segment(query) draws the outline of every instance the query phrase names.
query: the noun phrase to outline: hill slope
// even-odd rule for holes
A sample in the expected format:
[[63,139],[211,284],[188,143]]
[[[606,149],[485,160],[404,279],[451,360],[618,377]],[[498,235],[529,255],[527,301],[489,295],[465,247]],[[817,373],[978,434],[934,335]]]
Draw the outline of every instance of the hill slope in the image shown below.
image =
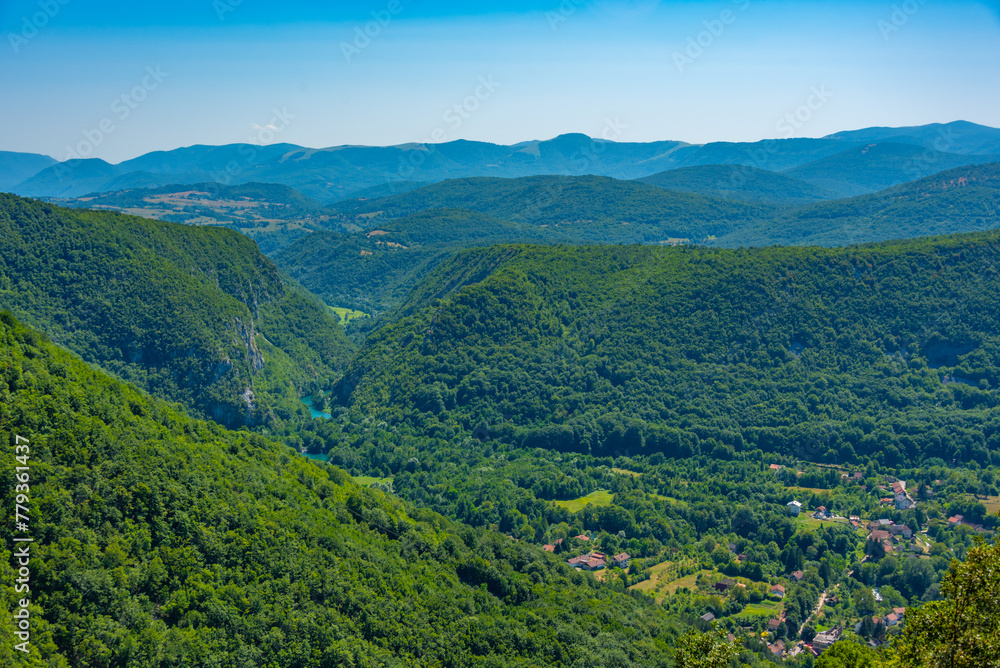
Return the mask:
[[994,232],[843,249],[773,248],[746,251],[636,247],[500,247],[463,253],[441,267],[415,291],[404,311],[413,314],[371,336],[337,387],[344,403],[360,414],[421,429],[458,425],[470,431],[505,415],[501,438],[513,444],[608,454],[657,452],[680,457],[698,444],[794,454],[807,445],[810,455],[837,462],[851,462],[857,453],[892,466],[929,457],[966,461],[1000,458],[1000,414],[996,392],[1000,362],[1000,233]]
[[0,306],[9,308],[85,358],[163,396],[187,405],[226,424],[260,423],[299,412],[298,398],[333,374],[350,354],[350,346],[335,320],[303,291],[282,281],[275,266],[260,253],[249,239],[229,230],[179,225],[105,212],[79,212],[2,194],[0,206]]
[[874,194],[802,207],[777,216],[774,220],[760,223],[719,239],[717,243],[724,246],[786,244],[842,245],[939,234],[988,230],[1000,227],[1000,162],[953,169]]
[[644,183],[670,190],[689,192],[707,196],[741,201],[788,205],[809,203],[837,198],[834,193],[805,182],[796,180],[777,173],[742,165],[706,165],[674,169],[640,179]]
[[993,128],[964,121],[957,121],[949,123],[895,128],[885,127],[875,127],[852,131],[846,131],[828,135],[828,139],[861,143],[879,143],[884,142],[909,143],[941,151],[963,154],[1000,154],[1000,129]]
[[429,209],[403,217],[381,221],[374,228],[356,234],[315,233],[274,254],[275,262],[294,278],[330,304],[378,314],[398,306],[409,291],[434,268],[457,250],[503,242],[544,242],[550,235],[546,229],[526,224],[507,223],[481,213],[454,209]]
[[[29,590],[15,594],[12,585],[0,589],[0,609],[11,616],[22,599],[30,599],[30,657],[18,655],[12,624],[0,627],[0,661],[5,665],[207,667],[241,668],[252,665],[322,668],[345,665],[398,667],[409,666],[667,666],[667,619],[663,609],[601,585],[543,553],[492,532],[477,531],[352,484],[342,470],[318,467],[282,445],[193,419],[95,371],[2,312],[0,321],[0,419],[7,441],[0,456],[0,471],[10,481],[16,466],[26,467],[28,526],[17,535],[30,538]],[[0,577],[15,582],[13,542],[0,546]],[[13,521],[15,496],[4,494],[0,508]]]
[[7,191],[42,170],[56,163],[54,159],[46,155],[0,151],[0,191]]
[[171,185],[155,188],[139,188],[89,194],[83,197],[56,201],[60,206],[120,211],[124,213],[173,222],[189,224],[222,226],[241,232],[255,241],[263,253],[270,253],[313,231],[329,229],[331,217],[319,203],[286,186],[275,184],[249,183],[232,187],[212,182],[186,185]]
[[712,235],[720,235],[746,224],[747,220],[771,214],[770,208],[668,191],[641,183],[594,176],[539,176],[514,179],[472,178],[450,180],[398,195],[372,200],[341,202],[334,208],[350,216],[367,215],[378,221],[436,208],[466,209],[511,222],[548,228],[545,233],[551,240],[581,243],[657,243],[674,238],[701,240]]
[[875,143],[849,149],[845,151],[786,171],[785,175],[832,191],[844,196],[853,196],[874,192],[960,166],[993,162],[997,160],[997,155],[959,155],[920,147],[909,144],[889,143]]
[[[323,233],[306,237],[273,255],[280,266],[330,303],[378,313],[399,305],[401,297],[451,251],[504,242],[581,243],[653,243],[691,238],[704,244],[727,247],[784,244],[844,245],[936,234],[988,230],[999,226],[997,164],[965,166],[874,194],[788,208],[788,202],[799,196],[817,196],[821,189],[774,173],[738,166],[687,167],[651,177],[652,181],[700,188],[720,194],[736,180],[745,197],[786,198],[784,206],[740,203],[669,191],[658,192],[646,185],[596,177],[530,177],[516,180],[466,179],[443,182],[399,195],[371,200],[355,200],[335,205],[344,214],[339,224],[365,230],[354,234]],[[715,234],[728,226],[732,231],[715,239],[696,235]]]
[[315,234],[301,239],[273,255],[279,266],[329,303],[378,313],[398,305],[402,296],[452,251],[504,242],[573,243],[682,243],[702,241],[753,225],[774,215],[770,207],[665,190],[641,183],[593,176],[579,177],[545,176],[514,179],[474,178],[445,181],[402,194],[371,200],[352,200],[333,207],[343,213],[342,225],[351,224],[365,231],[352,234]]

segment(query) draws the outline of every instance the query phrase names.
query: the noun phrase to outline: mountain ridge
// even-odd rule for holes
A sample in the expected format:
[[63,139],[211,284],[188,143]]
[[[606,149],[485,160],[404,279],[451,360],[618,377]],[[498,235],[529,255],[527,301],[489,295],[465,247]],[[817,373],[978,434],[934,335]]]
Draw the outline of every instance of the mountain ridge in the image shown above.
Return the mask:
[[[13,187],[14,193],[31,196],[72,196],[112,187],[115,179],[126,179],[131,172],[145,172],[164,177],[154,185],[168,185],[167,181],[200,182],[212,180],[227,184],[259,181],[285,184],[327,204],[341,200],[353,192],[398,181],[435,181],[468,176],[494,176],[510,178],[543,174],[579,175],[591,174],[623,179],[641,178],[673,168],[711,164],[742,164],[772,171],[784,171],[844,150],[856,144],[865,131],[853,131],[816,139],[797,138],[744,143],[722,142],[694,144],[671,140],[641,143],[616,142],[577,134],[561,135],[548,140],[523,142],[510,146],[461,140],[437,144],[412,143],[386,147],[348,145],[315,149],[289,144],[236,144],[220,146],[199,145],[149,153],[114,165],[103,184],[92,174],[73,177],[73,165],[61,163],[62,180],[43,170]],[[980,154],[994,146],[993,138],[1000,130],[957,121],[943,126],[951,132],[944,148],[967,155]],[[919,133],[908,140],[923,146],[928,140]],[[924,135],[942,130],[929,126]]]
[[[669,649],[666,634],[678,624],[649,599],[627,595],[575,571],[538,548],[520,544],[496,532],[468,527],[353,482],[341,468],[315,464],[286,446],[253,434],[198,420],[87,365],[0,310],[0,418],[11,444],[0,452],[0,468],[11,477],[17,467],[30,471],[30,495],[17,510],[29,513],[32,543],[19,565],[30,585],[16,593],[13,586],[0,589],[0,607],[29,612],[30,665],[224,666],[273,665],[324,668],[337,665],[382,666],[570,666],[580,662],[610,668],[630,656],[639,665],[667,668]],[[0,662],[14,663],[17,625],[0,627]],[[0,574],[13,579],[16,543],[0,546]],[[14,518],[15,496],[0,499],[0,508]],[[568,620],[566,607],[578,610]]]
[[[692,438],[712,435],[741,449],[793,455],[803,442],[828,431],[838,437],[822,450],[822,461],[849,463],[856,453],[893,466],[944,455],[934,429],[958,439],[964,419],[975,426],[989,449],[1000,450],[1000,419],[996,411],[1000,342],[994,295],[1000,294],[1000,230],[842,248],[790,247],[726,250],[688,247],[502,246],[465,251],[438,266],[411,294],[399,320],[372,333],[334,389],[345,407],[393,424],[435,424],[438,419],[471,431],[500,412],[508,417],[497,437],[510,444],[608,455],[674,453],[659,434],[669,425],[686,424]],[[894,423],[928,424],[927,436],[888,437]],[[874,419],[864,430],[850,426],[858,410]],[[968,461],[982,454],[971,442],[958,458]],[[968,380],[959,387],[941,380],[952,375]],[[879,451],[874,434],[887,441]]]
[[231,230],[183,225],[106,212],[70,210],[10,195],[0,195],[0,305],[48,333],[57,342],[125,379],[229,426],[268,424],[306,412],[298,401],[347,359],[352,347],[328,309],[298,286],[283,279],[277,267],[260,253],[251,240]]

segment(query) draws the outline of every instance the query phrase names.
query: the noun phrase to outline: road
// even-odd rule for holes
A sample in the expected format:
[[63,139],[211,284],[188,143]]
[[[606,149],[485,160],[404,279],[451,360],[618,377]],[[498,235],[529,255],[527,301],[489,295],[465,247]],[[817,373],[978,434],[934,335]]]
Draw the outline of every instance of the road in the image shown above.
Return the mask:
[[813,613],[805,620],[797,632],[801,636],[802,631],[812,618],[817,616],[820,612],[826,600],[827,596],[827,592],[825,589],[821,594],[819,598],[818,604]]

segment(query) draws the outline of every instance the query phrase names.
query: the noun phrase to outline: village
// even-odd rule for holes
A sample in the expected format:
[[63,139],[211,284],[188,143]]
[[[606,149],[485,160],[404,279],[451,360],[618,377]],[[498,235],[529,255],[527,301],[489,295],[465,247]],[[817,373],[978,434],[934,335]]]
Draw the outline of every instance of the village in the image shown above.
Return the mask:
[[[701,572],[681,578],[667,593],[684,593],[699,600],[711,596],[720,602],[695,620],[706,630],[717,623],[725,623],[730,641],[749,643],[766,649],[766,653],[777,660],[796,658],[804,652],[817,656],[840,639],[853,638],[876,649],[905,625],[907,602],[893,587],[885,587],[885,597],[879,587],[860,584],[852,568],[828,587],[814,565],[756,582],[753,578],[730,575],[701,563]],[[785,504],[786,515],[810,528],[843,526],[858,536],[860,544],[854,569],[869,569],[886,558],[929,560],[932,543],[925,526],[918,526],[912,518],[903,523],[901,511],[914,511],[918,502],[908,490],[906,481],[890,478],[876,486],[883,515],[895,515],[897,521],[885,516],[863,519],[858,515],[842,516],[822,505],[809,508],[795,497]],[[626,551],[610,556],[601,548],[594,536],[583,533],[566,540],[560,539],[543,547],[547,552],[565,554],[565,563],[579,572],[589,572],[606,581],[617,573],[635,575],[634,560]],[[785,602],[799,584],[810,584],[819,597],[813,599],[806,617],[789,617]],[[962,526],[976,533],[989,533],[984,527],[967,522],[961,514],[935,522],[942,528],[952,529]],[[737,570],[750,559],[732,542],[726,544]],[[644,586],[656,580],[646,579],[632,587],[649,592],[662,591],[662,586]],[[845,482],[861,485],[862,473],[844,474]],[[730,614],[732,600],[740,602],[742,613]],[[667,564],[645,567],[654,572]],[[783,467],[772,465],[772,471]],[[930,489],[921,492],[933,495]]]

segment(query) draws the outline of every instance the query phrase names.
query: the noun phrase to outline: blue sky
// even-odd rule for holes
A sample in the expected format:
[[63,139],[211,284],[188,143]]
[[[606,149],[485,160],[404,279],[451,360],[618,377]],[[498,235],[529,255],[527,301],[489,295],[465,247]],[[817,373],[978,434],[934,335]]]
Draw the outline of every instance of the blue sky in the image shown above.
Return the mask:
[[761,0],[694,2],[551,0],[547,2],[439,2],[396,0],[345,3],[244,0],[175,0],[171,2],[90,2],[86,0],[0,0],[0,120],[5,128],[0,150],[46,153],[61,160],[74,153],[116,162],[150,151],[197,144],[290,142],[315,147],[345,144],[389,145],[414,141],[478,140],[511,143],[577,132],[624,141],[753,141],[767,137],[814,136],[874,125],[910,125],[964,119],[1000,128],[1000,2],[769,2]]

